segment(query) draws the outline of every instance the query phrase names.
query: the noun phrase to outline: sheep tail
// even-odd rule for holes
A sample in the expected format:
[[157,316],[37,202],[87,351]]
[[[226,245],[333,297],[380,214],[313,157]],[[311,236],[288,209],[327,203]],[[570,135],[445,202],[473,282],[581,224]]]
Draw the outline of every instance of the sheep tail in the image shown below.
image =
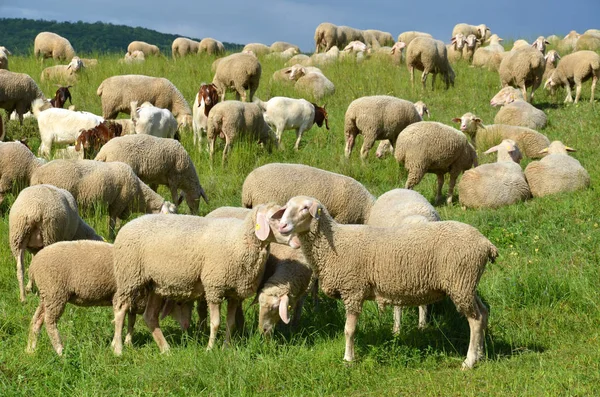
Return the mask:
[[260,99],[255,96],[253,100],[253,104],[254,102],[260,108],[262,112],[265,112],[266,110],[266,106],[265,102],[261,101]]
[[103,86],[104,82],[102,82],[98,88],[97,91],[97,96],[102,96],[103,90]]
[[41,111],[42,111],[42,107],[44,106],[44,100],[40,98],[38,98],[34,100],[31,105],[33,115],[37,118]]

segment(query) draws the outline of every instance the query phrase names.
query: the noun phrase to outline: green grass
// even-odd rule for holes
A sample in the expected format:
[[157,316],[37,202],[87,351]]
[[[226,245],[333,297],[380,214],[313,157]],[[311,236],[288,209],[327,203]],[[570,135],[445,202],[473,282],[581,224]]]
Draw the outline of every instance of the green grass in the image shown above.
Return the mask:
[[[415,395],[596,395],[600,393],[599,244],[600,204],[598,200],[600,117],[597,105],[588,103],[590,84],[586,83],[580,105],[562,105],[562,91],[554,99],[540,88],[534,102],[548,114],[549,125],[543,132],[552,140],[559,139],[579,151],[573,154],[591,174],[592,186],[586,191],[537,199],[495,210],[462,210],[459,205],[437,207],[443,219],[463,221],[476,227],[498,247],[500,255],[495,264],[488,265],[478,289],[491,314],[485,343],[486,357],[472,372],[459,371],[468,346],[468,325],[448,300],[433,306],[431,323],[424,332],[417,329],[416,310],[408,310],[400,336],[393,337],[391,310],[380,315],[372,302],[367,303],[360,318],[356,343],[358,360],[350,366],[342,362],[344,313],[341,303],[323,297],[318,312],[308,302],[299,329],[293,333],[284,327],[267,343],[257,334],[257,307],[245,302],[248,331],[235,339],[232,349],[206,352],[207,334],[196,331],[184,335],[171,319],[163,322],[165,334],[172,348],[170,355],[160,355],[144,323],[138,322],[133,348],[126,348],[122,357],[114,357],[110,345],[113,331],[111,309],[67,307],[59,325],[65,346],[65,357],[56,357],[43,330],[35,355],[24,355],[29,323],[39,298],[30,295],[26,304],[19,304],[14,260],[8,247],[8,210],[15,197],[10,196],[0,208],[0,395],[24,395],[256,395]],[[202,215],[222,205],[239,205],[243,179],[253,168],[269,162],[298,162],[349,175],[364,183],[375,195],[403,185],[407,174],[391,157],[377,161],[373,148],[365,165],[359,160],[360,138],[349,161],[344,160],[343,114],[351,101],[365,95],[388,94],[414,101],[423,100],[432,112],[431,120],[451,124],[451,119],[472,111],[490,125],[497,110],[489,106],[489,99],[500,89],[497,74],[457,64],[455,87],[445,91],[440,82],[435,92],[411,87],[406,69],[374,58],[359,65],[346,61],[322,68],[336,86],[336,95],[326,99],[331,131],[315,127],[304,135],[300,151],[293,151],[294,133],[284,132],[284,150],[270,154],[249,143],[234,144],[228,165],[222,166],[218,155],[211,170],[207,151],[193,148],[191,131],[184,131],[183,142],[195,162],[200,179],[211,201],[201,207]],[[210,64],[214,58],[150,59],[139,65],[118,65],[116,56],[106,56],[71,89],[77,108],[101,114],[101,103],[95,92],[102,79],[117,74],[137,73],[168,77],[191,103],[201,82],[211,80]],[[270,82],[271,73],[284,66],[278,61],[262,60],[263,76],[257,96],[264,100],[276,95],[296,96],[291,88]],[[7,123],[9,139],[28,136],[35,151],[40,143],[35,121],[30,119],[21,128],[16,121]],[[11,70],[28,73],[38,82],[43,65],[31,58],[11,57]],[[107,237],[107,218],[102,211],[85,214],[85,220]],[[429,174],[416,189],[433,201],[436,179]],[[49,97],[56,89],[50,82],[40,85]],[[480,154],[480,162],[492,162],[495,157]],[[165,188],[159,192],[169,198]]]

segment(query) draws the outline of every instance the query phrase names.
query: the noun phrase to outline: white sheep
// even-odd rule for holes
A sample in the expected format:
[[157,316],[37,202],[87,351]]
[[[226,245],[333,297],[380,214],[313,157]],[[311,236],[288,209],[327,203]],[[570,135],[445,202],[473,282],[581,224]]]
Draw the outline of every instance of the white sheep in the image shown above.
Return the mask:
[[147,43],[143,41],[132,41],[128,46],[127,51],[130,55],[135,51],[139,51],[143,52],[145,56],[160,55],[160,50],[158,46]]
[[[34,80],[29,75],[22,73],[15,73],[4,69],[0,69],[0,107],[6,110],[9,115],[15,110],[22,126],[24,116],[31,107],[32,102],[36,99],[45,99],[44,94]],[[48,102],[47,107],[50,106]]]
[[315,98],[318,102],[326,96],[333,95],[335,92],[335,86],[318,68],[312,67],[308,67],[297,64],[291,67],[290,76],[289,75],[290,80],[296,80],[294,87],[297,92],[302,94],[309,95]]
[[275,127],[275,132],[277,140],[277,145],[281,146],[281,136],[284,130],[295,129],[297,138],[294,149],[298,151],[300,142],[303,133],[311,128],[315,123],[319,128],[325,123],[326,128],[329,129],[326,109],[303,99],[296,99],[284,97],[274,97],[265,102],[255,99],[255,101],[263,112],[264,119],[267,124]]
[[573,152],[576,150],[567,146],[559,141],[554,141],[542,152],[549,154],[542,159],[529,163],[525,170],[525,175],[533,197],[539,197],[566,192],[570,192],[587,188],[590,184],[590,177],[588,173],[582,166],[579,161],[569,156],[567,152]]
[[269,54],[271,52],[271,48],[268,46],[264,44],[260,43],[251,43],[247,44],[243,47],[242,52],[252,51],[252,52],[258,56],[261,56]]
[[24,266],[25,252],[29,251],[35,253],[44,247],[59,241],[84,239],[103,240],[94,230],[81,219],[78,213],[78,207],[73,196],[67,191],[51,185],[37,185],[26,188],[18,195],[9,212],[9,239],[11,252],[15,258],[17,267],[17,278],[19,283],[20,301],[25,302],[24,273]]
[[205,53],[209,55],[219,55],[225,53],[225,49],[222,42],[212,38],[203,38],[200,42],[198,49],[198,53]]
[[600,33],[596,33],[599,31],[592,29],[590,29],[580,36],[576,43],[575,50],[576,52],[584,50],[596,51],[600,50]]
[[45,68],[42,72],[40,78],[41,81],[49,81],[54,80],[58,81],[62,83],[75,83],[77,80],[77,75],[84,69],[84,65],[81,59],[76,56],[71,61],[68,65],[58,65]]
[[64,60],[71,59],[76,55],[75,51],[69,41],[65,38],[57,34],[50,32],[41,32],[35,37],[34,44],[34,54],[36,58],[41,56],[42,60],[46,58],[51,58],[59,60]]
[[[501,62],[499,68],[500,80],[503,88],[509,86],[520,88],[523,94],[523,98],[530,102],[532,101],[535,91],[541,84],[546,62],[543,55],[538,49],[531,47],[521,47],[514,51],[508,52]],[[527,87],[531,87],[531,94],[527,93]]]
[[144,102],[132,115],[132,119],[135,124],[135,134],[141,134],[150,135],[161,138],[175,138],[178,128],[177,121],[173,115],[168,109],[164,109],[154,106],[148,102]]
[[490,68],[493,67],[492,63],[492,59],[495,53],[496,54],[505,52],[504,47],[499,43],[504,40],[495,34],[490,37],[489,46],[477,48],[474,53],[473,58],[472,65],[479,67],[486,67]]
[[[237,100],[248,101],[252,101],[254,95],[259,86],[262,69],[260,63],[256,57],[245,53],[238,53],[227,56],[221,59],[216,68],[215,74],[212,82],[217,88],[221,97],[221,101],[224,101],[227,90],[235,90]],[[249,95],[246,94],[246,90],[249,90]]]
[[129,64],[136,63],[140,63],[145,61],[145,57],[143,52],[138,50],[136,50],[131,53],[127,52],[122,59],[119,60],[119,63],[124,63]]
[[4,139],[6,135],[4,123],[1,113],[0,115],[0,141],[1,143]]
[[481,40],[477,38],[474,34],[469,34],[465,39],[465,44],[463,48],[463,58],[469,62],[473,61],[474,54],[477,49],[481,43]]
[[178,56],[183,57],[190,54],[194,55],[198,53],[200,43],[191,39],[182,37],[179,37],[174,39],[171,47],[172,51],[172,57],[175,58]]
[[323,53],[316,53],[310,56],[311,64],[321,65],[325,65],[334,63],[340,56],[340,51],[337,46],[333,46],[327,51]]
[[292,49],[295,51],[295,55],[300,53],[300,48],[296,45],[281,41],[277,41],[273,43],[272,43],[270,47],[271,52],[284,52],[290,50],[288,49]]
[[324,206],[315,197],[297,196],[289,200],[284,208],[271,217],[276,219],[280,217],[279,231],[284,236],[290,236],[289,245],[295,248],[300,247],[309,264],[318,275],[321,288],[326,295],[343,301],[346,311],[345,337],[346,345],[344,361],[354,361],[354,337],[358,318],[365,300],[370,299],[379,303],[404,306],[429,304],[449,296],[457,307],[458,311],[467,317],[471,335],[467,357],[462,365],[463,369],[472,368],[483,355],[484,332],[487,326],[488,311],[476,293],[478,283],[488,261],[493,262],[498,254],[496,247],[472,226],[455,221],[437,222],[426,222],[398,228],[383,228],[364,225],[342,225],[334,221]]
[[322,49],[325,53],[335,46],[343,48],[350,42],[356,40],[365,41],[363,30],[356,29],[346,26],[339,26],[326,22],[319,24],[315,30],[314,40],[316,47],[315,54],[319,53]]
[[[542,80],[545,83],[555,69],[556,69],[558,62],[561,58],[557,51],[555,50],[551,50],[545,55],[546,63],[545,70],[543,75]],[[543,86],[546,87],[546,85]]]
[[582,50],[564,56],[556,68],[548,78],[544,87],[553,90],[557,87],[564,86],[568,92],[564,102],[573,102],[571,87],[573,83],[576,87],[576,94],[574,104],[578,102],[581,93],[582,83],[592,78],[590,103],[594,103],[594,93],[596,85],[600,76],[600,55],[594,51]]
[[40,99],[36,99],[32,104],[32,112],[37,119],[41,140],[39,151],[40,156],[49,156],[53,144],[74,144],[82,130],[87,130],[92,128],[103,122],[103,118],[88,112],[81,112],[60,108],[52,108],[41,111],[45,103]]
[[268,54],[266,58],[269,59],[274,59],[283,60],[287,61],[299,53],[298,52],[295,48],[291,47],[281,52],[272,52]]
[[454,86],[455,73],[450,65],[448,60],[446,47],[442,41],[426,37],[417,37],[406,47],[406,63],[411,76],[411,83],[414,84],[414,69],[423,71],[421,79],[424,90],[426,83],[427,75],[432,72],[432,91],[434,88],[436,75],[441,74],[447,90],[450,85]]
[[454,63],[463,58],[463,48],[465,45],[465,37],[461,32],[455,36],[453,36],[451,40],[451,44],[446,46],[448,59],[450,62]]
[[197,214],[201,196],[208,204],[208,199],[205,192],[200,183],[194,164],[184,147],[177,141],[171,139],[159,138],[148,135],[129,135],[112,139],[103,146],[95,157],[96,161],[112,162],[119,161],[128,164],[139,178],[154,190],[160,185],[165,185],[169,188],[174,204],[179,201],[178,189],[182,190],[191,213]]
[[475,35],[477,39],[481,40],[483,42],[488,40],[490,36],[490,30],[485,24],[475,25],[471,25],[464,23],[459,23],[453,28],[452,35],[453,37],[460,33],[461,33],[466,37],[471,34]]
[[490,106],[502,106],[494,118],[494,123],[499,124],[503,124],[519,126],[530,128],[535,130],[544,128],[547,123],[547,117],[544,111],[536,108],[525,100],[520,89],[509,87],[505,87],[498,92],[490,101]]
[[408,31],[401,33],[398,37],[397,42],[401,42],[405,44],[405,46],[408,46],[413,39],[417,37],[423,37],[434,38],[431,34],[423,32],[415,31]]
[[0,204],[3,202],[5,195],[12,191],[16,194],[21,190],[28,186],[33,171],[43,164],[41,160],[35,157],[31,150],[20,142],[0,142]]
[[12,54],[6,47],[2,46],[0,46],[0,69],[4,69],[8,70],[9,66],[8,55],[12,55]]
[[[376,157],[380,159],[388,155],[393,155],[394,151],[394,147],[389,140],[382,140],[378,146],[376,152]],[[428,118],[431,118],[430,112],[426,104],[422,101],[418,101],[414,103],[414,106],[422,120],[423,120],[425,112]]]
[[557,50],[562,54],[571,53],[576,47],[577,42],[581,35],[574,30],[571,30],[557,45]]

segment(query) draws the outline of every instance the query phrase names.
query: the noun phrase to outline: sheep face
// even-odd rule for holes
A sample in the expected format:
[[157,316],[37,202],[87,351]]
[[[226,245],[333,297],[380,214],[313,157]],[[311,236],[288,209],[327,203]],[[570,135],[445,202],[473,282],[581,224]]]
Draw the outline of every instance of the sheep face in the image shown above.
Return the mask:
[[390,53],[393,55],[394,54],[397,52],[401,52],[406,46],[406,43],[401,41],[399,41],[395,43],[391,49]]
[[288,324],[290,320],[288,311],[289,305],[289,298],[287,294],[280,297],[269,295],[263,292],[261,292],[258,299],[260,307],[259,314],[259,331],[266,335],[270,335],[280,318],[284,323]]
[[460,118],[454,118],[453,121],[460,123],[460,130],[469,134],[472,135],[476,133],[478,125],[481,124],[481,119],[471,113],[466,113]]
[[302,65],[296,64],[291,67],[289,71],[286,71],[286,73],[290,73],[289,79],[292,80],[298,80],[298,79],[306,74],[306,69]]
[[575,152],[576,150],[563,144],[561,141],[553,141],[550,145],[550,146],[544,149],[539,152],[541,154],[562,154],[567,155],[567,152]]
[[466,42],[465,37],[463,33],[458,33],[456,36],[452,37],[451,42],[451,44],[455,46],[455,49],[460,50],[463,48]]
[[174,204],[167,201],[165,201],[162,205],[160,211],[161,214],[176,214],[177,210],[177,206]]
[[498,152],[498,161],[507,161],[511,160],[518,164],[519,164],[522,159],[522,155],[515,141],[510,139],[504,139],[501,143],[497,145],[492,147],[483,153],[488,154],[495,152]]
[[382,158],[383,158],[389,154],[393,155],[394,149],[390,141],[388,140],[383,140],[385,141],[381,141],[376,151],[376,157],[381,159]]
[[322,215],[324,207],[317,199],[306,196],[297,196],[290,199],[283,208],[271,217],[276,219],[281,214],[279,226],[279,232],[284,236],[289,236],[288,246],[296,249],[300,247],[300,242],[297,236],[305,233],[309,231],[313,220],[318,221]]
[[524,100],[523,96],[520,90],[512,87],[506,87],[502,89],[491,99],[490,104],[492,106],[503,106],[513,102],[517,100]]

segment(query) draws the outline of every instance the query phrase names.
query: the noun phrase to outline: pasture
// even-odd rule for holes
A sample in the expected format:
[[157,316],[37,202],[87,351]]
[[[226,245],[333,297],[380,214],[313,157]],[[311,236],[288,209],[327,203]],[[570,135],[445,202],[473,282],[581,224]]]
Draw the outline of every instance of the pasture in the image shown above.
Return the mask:
[[[476,226],[500,251],[496,263],[488,265],[479,285],[479,293],[490,312],[484,359],[475,369],[464,373],[459,368],[466,354],[469,338],[467,322],[448,299],[433,306],[430,323],[424,331],[417,329],[416,309],[407,309],[400,335],[392,336],[392,310],[380,313],[373,301],[365,304],[356,336],[357,361],[349,365],[342,361],[344,345],[344,305],[323,296],[317,309],[308,300],[298,330],[281,327],[272,339],[265,342],[257,330],[258,308],[248,300],[244,304],[247,329],[235,338],[230,349],[221,349],[224,323],[215,351],[205,352],[208,335],[195,329],[183,334],[172,319],[163,320],[163,331],[172,348],[169,355],[161,355],[143,321],[138,321],[132,347],[125,347],[123,357],[114,357],[110,344],[114,331],[111,308],[80,308],[69,305],[58,325],[65,345],[64,357],[55,356],[44,329],[35,355],[24,354],[30,321],[39,299],[30,293],[25,304],[19,303],[15,264],[8,245],[8,210],[15,197],[10,195],[0,207],[0,395],[24,395],[253,395],[258,394],[291,396],[318,395],[596,395],[600,393],[600,271],[600,206],[598,184],[600,177],[600,114],[598,102],[589,104],[590,82],[584,84],[580,104],[563,105],[563,90],[554,97],[540,87],[533,102],[547,114],[549,123],[543,131],[551,141],[557,139],[578,150],[573,154],[589,172],[592,182],[589,190],[537,199],[494,210],[463,210],[458,204],[436,207],[443,220],[456,220]],[[182,130],[182,142],[192,157],[211,205],[201,204],[201,216],[223,205],[240,206],[241,185],[252,168],[271,162],[301,163],[348,175],[363,183],[375,196],[405,184],[406,172],[393,157],[377,160],[374,147],[364,165],[360,159],[360,137],[349,161],[344,158],[344,112],[351,101],[365,95],[387,94],[414,101],[422,100],[430,107],[431,120],[453,125],[451,119],[472,111],[490,125],[498,109],[490,106],[488,101],[500,88],[498,74],[459,63],[455,65],[456,87],[444,90],[439,77],[433,93],[429,76],[426,92],[418,84],[412,89],[405,65],[395,66],[386,60],[373,58],[359,64],[347,59],[321,68],[335,85],[336,93],[325,100],[331,131],[315,127],[305,133],[298,152],[293,150],[294,132],[283,133],[283,150],[269,153],[251,142],[235,142],[226,165],[221,165],[219,150],[211,168],[207,149],[193,147],[191,129]],[[120,74],[143,74],[169,78],[191,104],[201,82],[210,82],[212,57],[191,56],[183,59],[149,58],[143,64],[118,64],[116,55],[100,55],[98,67],[88,69],[71,91],[76,109],[101,114],[101,102],[95,91],[104,78]],[[272,73],[283,67],[283,61],[262,59],[262,76],[257,95],[263,101],[275,96],[298,97],[292,87],[270,81]],[[38,82],[44,66],[31,57],[10,57],[10,70],[30,74],[48,97],[57,89],[51,82]],[[27,119],[22,127],[15,121],[7,122],[8,140],[27,136],[35,153],[40,143],[35,119]],[[81,215],[100,235],[108,236],[107,216],[100,211]],[[432,202],[435,195],[436,177],[430,174],[415,188]],[[495,156],[479,153],[480,164],[495,161]],[[158,191],[169,200],[167,188]],[[184,203],[179,212],[189,212]]]

